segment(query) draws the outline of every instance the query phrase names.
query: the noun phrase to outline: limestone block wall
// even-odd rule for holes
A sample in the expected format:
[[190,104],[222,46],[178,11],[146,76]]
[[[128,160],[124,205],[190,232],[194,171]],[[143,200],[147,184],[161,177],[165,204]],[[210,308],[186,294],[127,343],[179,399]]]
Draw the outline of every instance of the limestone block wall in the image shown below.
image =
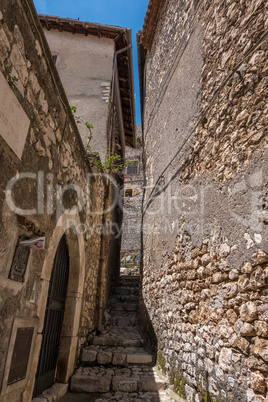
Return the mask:
[[144,318],[147,314],[153,325],[143,324],[158,350],[158,363],[168,375],[178,393],[189,401],[215,400],[220,401],[265,401],[267,397],[268,350],[267,285],[268,246],[267,239],[267,104],[265,100],[267,93],[267,21],[264,16],[268,5],[263,1],[233,1],[224,0],[183,2],[170,0],[164,3],[151,50],[147,52],[145,61],[144,126],[146,187],[143,224],[143,290],[141,304]]
[[121,250],[123,252],[128,252],[140,250],[141,246],[141,215],[143,192],[143,164],[142,149],[134,149],[126,146],[126,161],[138,161],[138,174],[130,175],[126,172],[125,174],[124,191],[131,189],[132,191],[132,197],[124,197],[123,214],[122,239]]
[[[86,340],[90,331],[96,328],[97,314],[97,297],[101,243],[101,232],[93,229],[102,226],[102,214],[104,206],[104,192],[106,184],[101,176],[96,176],[87,160],[82,142],[41,27],[32,1],[4,1],[0,4],[0,82],[1,86],[0,137],[0,183],[1,188],[0,207],[1,222],[0,233],[0,383],[4,392],[2,380],[5,372],[13,322],[16,317],[27,320],[36,317],[37,327],[37,335],[32,358],[29,364],[30,372],[24,383],[1,395],[1,400],[31,400],[32,393],[41,342],[47,294],[54,256],[61,236],[66,233],[71,261],[71,273],[66,308],[68,312],[64,320],[64,343],[60,350],[60,367],[58,371],[59,382],[68,382],[81,344]],[[45,236],[45,250],[31,250],[23,282],[13,281],[9,276],[17,240],[25,236],[29,238]],[[73,211],[78,205],[78,212]]]

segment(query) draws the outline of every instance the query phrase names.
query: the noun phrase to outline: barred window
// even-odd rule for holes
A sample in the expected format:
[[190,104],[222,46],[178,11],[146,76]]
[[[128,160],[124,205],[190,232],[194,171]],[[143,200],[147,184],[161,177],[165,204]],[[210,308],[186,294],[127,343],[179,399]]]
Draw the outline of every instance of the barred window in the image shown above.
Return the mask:
[[134,163],[130,165],[128,165],[127,170],[127,174],[132,175],[138,174],[138,163],[134,162],[136,163]]

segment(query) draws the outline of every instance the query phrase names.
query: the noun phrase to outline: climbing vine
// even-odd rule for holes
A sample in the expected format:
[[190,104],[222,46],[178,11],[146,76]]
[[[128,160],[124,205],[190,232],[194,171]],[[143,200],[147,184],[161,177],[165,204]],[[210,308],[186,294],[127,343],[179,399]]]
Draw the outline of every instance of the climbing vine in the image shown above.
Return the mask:
[[[84,147],[87,152],[86,158],[90,161],[91,165],[100,168],[104,173],[109,174],[115,173],[119,175],[123,175],[124,169],[129,165],[136,163],[138,162],[133,161],[124,161],[119,154],[111,155],[111,150],[112,149],[108,148],[108,154],[107,159],[103,162],[101,162],[100,155],[98,152],[94,152],[91,147],[90,142],[92,138],[92,131],[95,127],[87,121],[85,121],[80,117],[76,116],[77,108],[75,105],[70,107],[74,115],[75,121],[76,119],[77,124],[84,124],[87,129],[89,130],[90,134],[88,137],[88,144]],[[92,161],[91,157],[92,155],[98,159],[93,161]]]

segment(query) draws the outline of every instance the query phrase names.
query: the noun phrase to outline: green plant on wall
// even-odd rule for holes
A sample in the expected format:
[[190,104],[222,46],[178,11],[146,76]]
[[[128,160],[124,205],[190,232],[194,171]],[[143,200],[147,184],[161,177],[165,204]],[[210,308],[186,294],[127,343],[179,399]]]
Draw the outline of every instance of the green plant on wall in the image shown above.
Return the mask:
[[166,361],[164,356],[161,350],[158,350],[157,355],[157,362],[163,373],[166,374],[167,369],[166,368]]
[[172,369],[169,375],[170,381],[170,383],[174,385],[174,391],[179,394],[182,398],[186,399],[187,395],[186,394],[186,388],[185,390],[186,381],[182,374],[181,370],[178,368],[174,368],[176,369]]
[[7,81],[10,87],[10,88],[15,89],[13,88],[17,88],[16,83],[20,80],[15,76],[8,76]]
[[[94,152],[91,147],[90,142],[92,138],[92,131],[95,127],[87,121],[84,121],[81,117],[75,116],[75,121],[76,119],[77,124],[84,124],[87,129],[89,130],[90,134],[88,137],[88,144],[84,147],[87,152],[97,158],[97,161],[92,161],[89,154],[86,157],[92,165],[97,167],[101,169],[104,173],[109,174],[115,173],[120,175],[122,175],[125,168],[129,165],[136,163],[138,163],[134,161],[130,161],[124,162],[122,158],[119,154],[111,155],[111,151],[108,147],[108,154],[107,159],[103,162],[101,162],[100,156],[98,152]],[[76,114],[77,110],[77,106],[70,106],[71,110],[74,115]]]
[[91,124],[87,122],[85,122],[86,127],[90,130],[94,128],[95,127]]
[[77,107],[75,106],[70,106],[70,108],[74,115],[76,113],[77,109]]
[[[89,142],[88,143],[85,147],[86,150],[94,156],[98,158],[98,160],[94,162],[92,162],[92,165],[97,167],[101,169],[104,173],[109,174],[115,173],[120,174],[122,174],[124,170],[127,166],[137,162],[129,161],[125,162],[123,161],[121,156],[117,154],[108,156],[106,160],[103,162],[101,162],[99,153],[95,152],[93,152],[90,143],[91,137],[88,137]],[[110,149],[108,147],[108,153],[110,153]]]

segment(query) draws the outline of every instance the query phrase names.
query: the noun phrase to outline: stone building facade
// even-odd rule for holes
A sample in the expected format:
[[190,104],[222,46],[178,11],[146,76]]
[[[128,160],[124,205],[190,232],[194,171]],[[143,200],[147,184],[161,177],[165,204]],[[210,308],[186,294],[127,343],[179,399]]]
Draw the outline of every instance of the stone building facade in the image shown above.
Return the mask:
[[143,30],[138,37],[138,47],[142,96],[143,130],[146,188],[143,211],[143,243],[142,316],[150,319],[152,325],[143,324],[158,351],[158,363],[169,376],[177,392],[188,401],[267,401],[268,345],[268,308],[267,277],[268,273],[267,212],[267,176],[267,77],[267,2],[262,0],[250,1],[219,0],[207,1],[150,0]]
[[[114,148],[111,124],[116,121],[119,137],[117,142],[120,146],[117,152],[124,154],[125,145],[135,146],[135,119],[133,71],[131,30],[127,28],[103,25],[66,18],[56,17],[45,15],[38,15],[42,25],[58,71],[70,104],[76,108],[75,117],[79,122],[78,127],[84,144],[88,144],[88,135],[92,136],[90,143],[93,152],[98,152],[103,163],[107,155],[107,148]],[[94,126],[90,133],[83,122],[88,122]]]
[[[35,378],[40,378],[42,351],[46,350],[45,333],[50,334],[53,323],[49,322],[47,312],[52,301],[58,312],[61,308],[63,320],[57,331],[60,341],[57,361],[52,369],[52,384],[56,368],[56,381],[66,388],[82,344],[87,340],[88,335],[100,325],[109,285],[108,278],[120,273],[114,271],[114,261],[119,261],[120,239],[114,239],[110,232],[100,230],[120,218],[119,207],[110,208],[120,190],[102,177],[101,171],[92,165],[93,156],[87,154],[55,65],[32,0],[3,0],[0,5],[0,97],[1,101],[0,124],[1,197],[0,202],[1,225],[0,232],[0,395],[0,401],[30,401],[33,395],[40,393],[44,387],[36,388]],[[127,123],[117,117],[123,114],[116,100],[110,97],[108,105],[112,105],[106,116],[114,116],[107,128],[111,134],[113,147],[124,147],[119,125]],[[52,293],[51,284],[55,284],[53,274],[60,265],[67,265],[63,302],[48,298]],[[29,248],[21,245],[21,241],[34,242],[35,247]],[[65,251],[63,259],[61,254],[62,244]],[[135,138],[129,134],[129,142]]]
[[[144,177],[143,162],[143,155],[142,146],[141,144],[134,148],[126,147],[126,153],[125,160],[128,162],[133,162],[133,164],[128,165],[125,172],[124,187],[124,200],[122,233],[121,252],[125,255],[133,253],[133,255],[137,255],[139,253],[141,246],[141,216],[143,193],[143,181]],[[137,126],[136,130],[137,132],[137,138],[141,138],[141,126]]]

